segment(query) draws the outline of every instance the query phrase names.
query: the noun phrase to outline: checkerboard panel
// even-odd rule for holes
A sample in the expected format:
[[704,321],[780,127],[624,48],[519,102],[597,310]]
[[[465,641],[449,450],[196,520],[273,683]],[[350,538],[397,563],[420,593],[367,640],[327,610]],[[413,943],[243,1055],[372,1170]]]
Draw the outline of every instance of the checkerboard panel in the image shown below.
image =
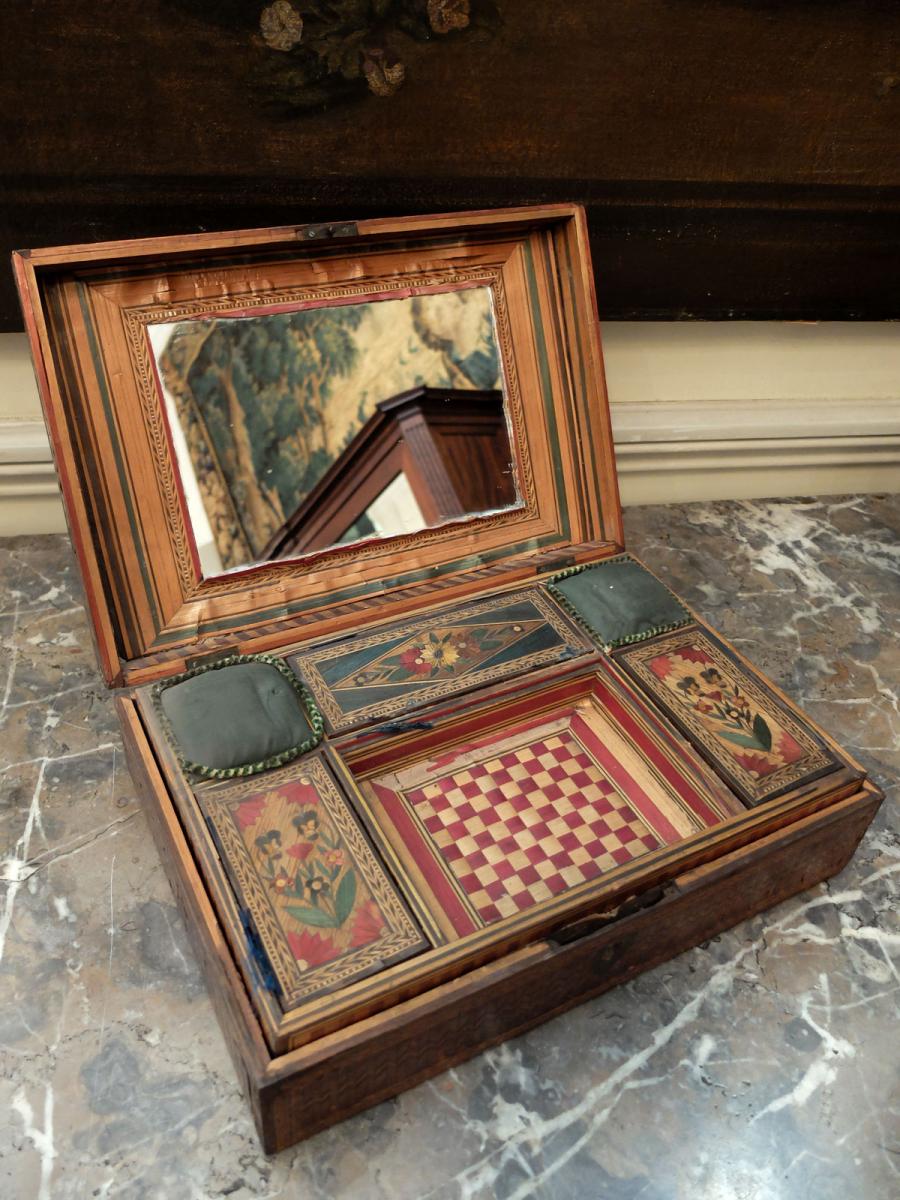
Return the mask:
[[487,924],[525,909],[660,845],[659,841],[613,787],[571,732],[564,731],[450,773],[406,794],[424,826],[481,919]]

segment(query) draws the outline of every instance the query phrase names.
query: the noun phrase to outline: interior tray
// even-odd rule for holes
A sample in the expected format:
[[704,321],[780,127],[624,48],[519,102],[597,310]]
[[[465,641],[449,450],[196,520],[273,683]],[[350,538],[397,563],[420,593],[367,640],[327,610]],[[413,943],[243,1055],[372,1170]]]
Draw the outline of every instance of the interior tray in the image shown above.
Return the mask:
[[373,823],[392,846],[449,941],[578,890],[623,865],[715,825],[743,809],[737,799],[676,740],[668,738],[595,667],[564,681],[551,682],[514,699],[474,702],[457,715],[380,744],[372,751],[348,745],[343,754]]

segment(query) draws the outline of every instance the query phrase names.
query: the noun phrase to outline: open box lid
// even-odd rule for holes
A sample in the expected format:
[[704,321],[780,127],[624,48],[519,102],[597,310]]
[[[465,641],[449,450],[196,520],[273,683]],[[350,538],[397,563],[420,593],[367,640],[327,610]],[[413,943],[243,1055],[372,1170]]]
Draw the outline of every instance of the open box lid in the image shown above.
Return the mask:
[[[17,253],[14,263],[69,526],[80,565],[103,674],[110,684],[146,682],[223,647],[265,647],[358,628],[360,621],[409,613],[440,599],[456,599],[622,550],[621,519],[585,218],[577,205],[551,206],[105,243]],[[298,541],[296,514],[317,487],[334,517],[325,543],[307,529]],[[343,453],[359,486],[330,486]]]

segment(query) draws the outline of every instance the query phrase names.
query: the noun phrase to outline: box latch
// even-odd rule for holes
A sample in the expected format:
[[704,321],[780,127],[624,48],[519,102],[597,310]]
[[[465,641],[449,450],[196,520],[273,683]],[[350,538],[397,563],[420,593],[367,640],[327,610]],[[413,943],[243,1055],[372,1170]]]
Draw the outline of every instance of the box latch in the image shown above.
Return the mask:
[[662,899],[676,889],[674,884],[654,887],[635,895],[625,897],[619,904],[607,909],[588,914],[550,933],[547,940],[555,945],[566,945],[581,939],[606,927],[617,921],[658,904]]
[[299,241],[317,241],[334,240],[358,236],[358,225],[354,222],[312,224],[298,227],[296,234]]

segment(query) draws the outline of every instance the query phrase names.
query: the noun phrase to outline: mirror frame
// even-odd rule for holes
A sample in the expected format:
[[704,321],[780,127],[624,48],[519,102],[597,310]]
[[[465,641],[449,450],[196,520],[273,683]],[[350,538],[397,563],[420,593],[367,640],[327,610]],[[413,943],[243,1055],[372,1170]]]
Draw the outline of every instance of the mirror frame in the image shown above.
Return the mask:
[[[556,206],[144,240],[21,252],[13,257],[72,538],[80,561],[102,668],[109,683],[140,682],[169,673],[193,655],[223,646],[263,648],[358,627],[363,607],[371,620],[408,613],[439,598],[454,599],[533,576],[540,563],[575,548],[622,547],[621,519],[584,213],[577,205]],[[474,286],[491,287],[521,504],[509,509],[393,537],[367,540],[202,579],[146,328],[149,323],[416,295]]]

